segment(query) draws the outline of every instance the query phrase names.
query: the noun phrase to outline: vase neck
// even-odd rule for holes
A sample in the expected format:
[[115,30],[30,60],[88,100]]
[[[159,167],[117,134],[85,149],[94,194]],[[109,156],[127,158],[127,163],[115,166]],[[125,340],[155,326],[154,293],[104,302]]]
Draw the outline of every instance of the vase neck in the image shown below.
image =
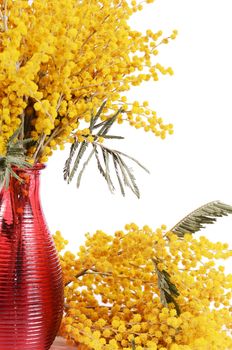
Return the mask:
[[26,200],[27,198],[32,196],[35,197],[39,197],[40,177],[40,171],[45,167],[41,164],[37,164],[31,168],[22,169],[16,168],[14,168],[14,172],[16,173],[19,178],[19,179],[12,177],[11,178],[9,186],[9,191],[14,195],[15,199],[22,199]]
[[39,190],[40,186],[40,172],[45,166],[41,164],[37,164],[31,168],[21,169],[14,167],[14,171],[19,178],[11,177],[10,182],[8,188],[3,188],[0,194],[0,219],[4,212],[7,210],[9,221],[13,220],[16,224],[21,222],[25,218],[31,217],[36,215],[36,212],[41,211]]

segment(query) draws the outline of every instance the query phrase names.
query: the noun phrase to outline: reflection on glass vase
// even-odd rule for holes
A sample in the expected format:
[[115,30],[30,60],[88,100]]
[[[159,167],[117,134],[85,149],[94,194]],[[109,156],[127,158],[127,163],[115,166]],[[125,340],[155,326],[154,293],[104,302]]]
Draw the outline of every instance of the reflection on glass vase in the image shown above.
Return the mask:
[[25,169],[13,169],[24,182],[12,177],[8,188],[3,188],[0,193],[0,350],[48,350],[54,340],[59,328],[63,312],[63,278],[58,256],[52,237],[49,232],[41,209],[39,193],[40,170],[45,166],[41,164],[37,164],[33,168]]

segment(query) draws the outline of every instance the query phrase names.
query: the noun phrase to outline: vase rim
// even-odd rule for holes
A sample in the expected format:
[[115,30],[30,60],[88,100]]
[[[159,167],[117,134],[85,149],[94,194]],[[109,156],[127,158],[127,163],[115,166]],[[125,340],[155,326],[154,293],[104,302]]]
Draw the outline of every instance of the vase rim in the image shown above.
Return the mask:
[[31,167],[30,167],[21,168],[17,166],[11,167],[15,170],[20,171],[30,172],[31,171],[38,171],[43,169],[46,168],[46,164],[42,163],[37,163],[35,164]]
[[31,170],[29,169],[35,170],[40,170],[46,168],[46,164],[42,163],[37,163],[33,165],[34,166],[28,169]]

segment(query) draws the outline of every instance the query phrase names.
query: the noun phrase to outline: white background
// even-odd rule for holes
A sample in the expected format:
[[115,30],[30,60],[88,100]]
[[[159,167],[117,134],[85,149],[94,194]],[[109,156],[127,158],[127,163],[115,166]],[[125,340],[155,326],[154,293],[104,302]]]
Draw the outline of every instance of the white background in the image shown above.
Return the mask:
[[[174,124],[175,133],[163,141],[148,133],[123,125],[115,128],[115,133],[127,136],[125,140],[110,144],[135,157],[150,169],[151,176],[133,165],[138,184],[141,190],[141,199],[139,200],[128,191],[126,198],[121,197],[119,191],[113,195],[109,192],[106,184],[97,169],[94,158],[84,174],[81,188],[77,190],[74,182],[69,186],[63,181],[62,170],[68,151],[57,151],[49,161],[47,167],[42,176],[41,197],[48,224],[52,233],[59,229],[70,242],[70,249],[74,252],[78,251],[78,246],[84,242],[84,233],[89,232],[94,233],[98,228],[110,233],[122,229],[126,223],[135,222],[139,225],[149,224],[154,229],[164,223],[170,228],[189,212],[210,201],[218,199],[232,206],[232,168],[231,164],[232,142],[232,23],[231,16],[232,0],[157,0],[154,4],[147,6],[145,10],[135,15],[131,23],[135,28],[143,31],[151,27],[154,31],[162,29],[167,36],[171,33],[172,29],[178,29],[179,34],[176,40],[162,47],[156,61],[167,66],[172,66],[175,72],[175,76],[161,76],[159,82],[146,84],[134,89],[130,95],[132,100],[149,100],[151,105],[164,120]],[[232,216],[218,220],[217,224],[207,227],[202,233],[215,241],[219,240],[232,243]]]

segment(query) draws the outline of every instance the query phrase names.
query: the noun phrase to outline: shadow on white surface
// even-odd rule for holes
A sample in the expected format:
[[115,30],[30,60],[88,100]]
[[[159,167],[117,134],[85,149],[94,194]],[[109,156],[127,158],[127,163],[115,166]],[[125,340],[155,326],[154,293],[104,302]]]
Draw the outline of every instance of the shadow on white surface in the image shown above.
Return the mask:
[[52,350],[71,350],[78,349],[78,347],[76,347],[70,346],[66,344],[66,340],[61,337],[57,337],[54,342],[51,348],[49,349]]

